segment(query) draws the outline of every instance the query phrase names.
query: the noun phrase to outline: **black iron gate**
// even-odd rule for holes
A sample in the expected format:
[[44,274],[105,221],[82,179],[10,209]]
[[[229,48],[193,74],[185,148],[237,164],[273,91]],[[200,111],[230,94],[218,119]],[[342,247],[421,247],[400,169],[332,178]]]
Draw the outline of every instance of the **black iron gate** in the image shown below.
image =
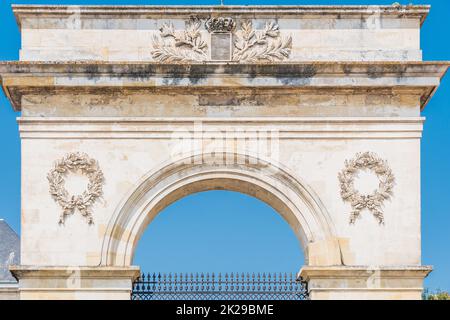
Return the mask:
[[308,295],[307,283],[300,279],[293,273],[227,273],[223,274],[207,273],[167,273],[143,273],[139,279],[133,284],[133,288],[131,296],[132,300],[308,300]]

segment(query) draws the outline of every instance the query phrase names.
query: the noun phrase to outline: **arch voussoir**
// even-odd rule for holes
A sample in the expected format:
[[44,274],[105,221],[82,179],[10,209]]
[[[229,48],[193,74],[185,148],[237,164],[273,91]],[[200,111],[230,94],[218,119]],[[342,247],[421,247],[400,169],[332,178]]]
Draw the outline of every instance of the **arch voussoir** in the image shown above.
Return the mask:
[[[244,193],[259,199],[274,208],[287,222],[293,230],[304,251],[307,262],[320,263],[325,260],[327,264],[339,264],[335,257],[340,257],[339,245],[335,238],[334,228],[325,208],[316,194],[306,184],[295,177],[280,165],[264,159],[253,157],[247,154],[223,153],[221,157],[204,154],[198,154],[180,158],[165,164],[150,172],[139,181],[117,208],[108,226],[102,249],[102,264],[108,266],[131,266],[137,243],[148,225],[159,212],[172,203],[190,194],[204,191],[222,189]],[[316,259],[319,252],[324,252],[326,259]],[[226,158],[234,160],[218,163],[217,158]],[[312,262],[309,255],[314,257]],[[330,240],[334,245],[329,245]]]

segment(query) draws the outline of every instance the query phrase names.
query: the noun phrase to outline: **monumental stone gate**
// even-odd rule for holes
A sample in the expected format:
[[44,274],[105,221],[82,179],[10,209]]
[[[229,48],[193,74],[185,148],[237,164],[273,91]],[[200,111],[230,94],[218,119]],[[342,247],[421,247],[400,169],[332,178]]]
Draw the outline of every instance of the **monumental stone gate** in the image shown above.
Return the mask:
[[429,6],[215,6],[211,7],[101,6],[38,6],[18,5],[13,7],[22,36],[20,61],[0,63],[1,84],[14,109],[19,112],[22,159],[21,261],[10,269],[19,281],[20,299],[129,299],[133,281],[139,276],[139,267],[133,265],[133,255],[140,237],[156,215],[168,205],[191,193],[223,188],[251,195],[271,205],[291,226],[303,248],[306,262],[298,274],[307,281],[311,299],[420,299],[424,279],[432,268],[421,265],[420,143],[424,119],[420,113],[435,92],[449,64],[442,62],[423,62],[420,46],[420,28],[429,12]]

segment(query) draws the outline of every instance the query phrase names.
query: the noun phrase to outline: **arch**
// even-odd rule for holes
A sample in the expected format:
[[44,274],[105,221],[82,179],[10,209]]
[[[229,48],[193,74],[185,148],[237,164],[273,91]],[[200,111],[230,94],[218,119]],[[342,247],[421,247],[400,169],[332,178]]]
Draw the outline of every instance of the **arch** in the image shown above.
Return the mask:
[[[293,230],[300,242],[305,254],[305,263],[308,264],[308,248],[310,244],[335,238],[335,231],[329,215],[319,198],[307,184],[295,177],[280,165],[266,159],[242,154],[222,152],[213,154],[197,154],[180,158],[165,164],[155,170],[151,171],[141,179],[118,206],[108,224],[102,246],[102,258],[101,265],[112,266],[131,266],[137,243],[147,226],[159,212],[172,203],[187,195],[208,190],[227,190],[239,192],[252,196],[266,203],[272,207],[284,218]],[[340,255],[339,251],[332,254]]]

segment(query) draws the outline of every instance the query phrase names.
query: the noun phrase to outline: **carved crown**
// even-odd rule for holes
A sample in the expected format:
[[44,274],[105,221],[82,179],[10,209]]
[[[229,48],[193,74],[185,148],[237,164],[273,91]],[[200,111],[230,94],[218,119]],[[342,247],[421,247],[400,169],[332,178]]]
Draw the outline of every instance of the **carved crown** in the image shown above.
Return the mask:
[[228,17],[227,18],[221,17],[218,17],[214,18],[209,18],[205,23],[205,28],[211,33],[218,32],[216,33],[230,32],[234,31],[235,27],[236,27],[236,23],[232,18]]

